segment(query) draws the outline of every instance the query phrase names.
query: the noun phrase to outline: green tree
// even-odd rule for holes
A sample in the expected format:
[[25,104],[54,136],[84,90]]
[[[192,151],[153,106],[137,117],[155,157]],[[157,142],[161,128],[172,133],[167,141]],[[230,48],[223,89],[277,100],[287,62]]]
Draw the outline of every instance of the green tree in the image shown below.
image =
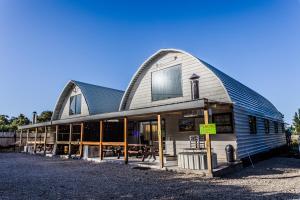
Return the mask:
[[6,115],[0,115],[0,131],[3,132],[8,131],[9,129],[9,117]]
[[293,119],[293,123],[294,131],[296,133],[300,133],[300,110],[299,108],[297,113],[296,111]]
[[11,117],[9,127],[10,130],[13,131],[17,130],[18,126],[27,125],[31,122],[30,121],[24,114],[21,114],[17,117]]
[[51,120],[52,115],[52,111],[43,111],[39,116],[38,114],[37,121],[38,123],[42,122],[46,122]]

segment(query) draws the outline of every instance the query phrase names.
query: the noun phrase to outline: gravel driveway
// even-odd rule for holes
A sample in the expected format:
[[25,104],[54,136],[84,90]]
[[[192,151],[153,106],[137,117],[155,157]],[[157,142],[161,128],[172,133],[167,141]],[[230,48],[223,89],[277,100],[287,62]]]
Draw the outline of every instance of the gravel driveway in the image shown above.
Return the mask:
[[201,178],[196,175],[192,175],[182,174],[157,170],[146,170],[134,169],[130,166],[122,164],[104,163],[99,164],[78,160],[64,160],[57,158],[48,158],[40,156],[29,155],[17,153],[0,153],[0,199],[215,199],[300,199],[300,159],[276,157],[256,164],[254,169],[250,167],[245,169],[226,178]]

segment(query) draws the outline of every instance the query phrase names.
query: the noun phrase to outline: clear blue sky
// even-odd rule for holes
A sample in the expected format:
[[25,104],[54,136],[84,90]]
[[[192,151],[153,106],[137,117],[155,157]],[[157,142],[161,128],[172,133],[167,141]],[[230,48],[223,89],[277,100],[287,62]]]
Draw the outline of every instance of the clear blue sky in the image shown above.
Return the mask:
[[65,84],[71,79],[125,90],[128,83],[139,65],[149,56],[160,48],[179,48],[191,53],[220,69],[268,98],[285,116],[287,123],[291,121],[292,116],[296,109],[300,107],[299,77],[300,73],[300,0],[256,0],[233,1],[227,0],[185,1],[153,1],[102,1],[50,0],[0,0],[0,113],[10,115],[16,115],[23,113],[30,117],[33,111],[53,110],[58,97]]

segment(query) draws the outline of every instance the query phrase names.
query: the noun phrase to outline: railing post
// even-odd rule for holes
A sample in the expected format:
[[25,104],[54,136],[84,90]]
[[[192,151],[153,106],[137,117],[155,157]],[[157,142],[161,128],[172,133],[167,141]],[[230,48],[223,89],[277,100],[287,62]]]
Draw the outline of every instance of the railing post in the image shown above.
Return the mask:
[[128,140],[127,125],[127,119],[125,116],[124,121],[124,158],[125,164],[128,164]]
[[160,168],[163,168],[164,166],[163,150],[163,140],[161,126],[161,115],[157,115],[157,122],[158,128],[157,133],[158,131],[159,148],[159,156],[160,164]]

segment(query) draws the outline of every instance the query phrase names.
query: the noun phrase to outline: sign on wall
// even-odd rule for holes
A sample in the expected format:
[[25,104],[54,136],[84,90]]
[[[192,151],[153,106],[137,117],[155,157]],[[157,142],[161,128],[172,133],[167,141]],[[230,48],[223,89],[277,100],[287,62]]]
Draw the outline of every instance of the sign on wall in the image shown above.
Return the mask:
[[211,134],[216,134],[216,124],[212,123],[210,124],[200,124],[200,135]]

